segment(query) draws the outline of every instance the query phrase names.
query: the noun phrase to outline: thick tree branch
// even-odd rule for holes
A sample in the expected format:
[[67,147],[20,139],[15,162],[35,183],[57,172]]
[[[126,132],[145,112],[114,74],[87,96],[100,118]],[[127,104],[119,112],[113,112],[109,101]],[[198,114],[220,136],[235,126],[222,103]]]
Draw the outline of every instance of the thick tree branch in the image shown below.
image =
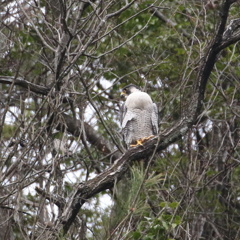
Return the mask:
[[193,95],[191,101],[194,104],[196,104],[196,107],[192,113],[194,115],[194,120],[196,120],[201,111],[202,105],[202,100],[203,102],[207,82],[215,64],[217,60],[218,55],[222,49],[218,47],[222,44],[226,23],[228,18],[228,17],[230,6],[236,1],[232,0],[225,0],[224,2],[223,0],[222,8],[220,13],[221,17],[216,33],[212,40],[210,44],[207,48],[205,56],[201,60],[198,72],[197,78],[194,84],[193,91]]
[[227,26],[225,31],[223,35],[223,39],[221,43],[217,48],[217,51],[220,51],[225,48],[239,41],[240,39],[240,18],[232,20],[231,20],[230,24]]
[[240,33],[236,35],[235,35],[232,37],[224,41],[222,41],[222,43],[215,49],[220,52],[222,50],[233,44],[237,43],[240,39]]
[[227,26],[223,36],[223,39],[226,40],[232,37],[234,33],[237,33],[235,32],[240,30],[240,18],[236,18],[238,19],[231,20],[228,26]]
[[47,95],[49,93],[50,89],[49,87],[42,86],[35,84],[32,83],[23,79],[24,78],[18,77],[16,78],[12,76],[0,76],[0,83],[7,84],[13,84],[22,87],[26,89],[28,89],[32,92],[43,95]]

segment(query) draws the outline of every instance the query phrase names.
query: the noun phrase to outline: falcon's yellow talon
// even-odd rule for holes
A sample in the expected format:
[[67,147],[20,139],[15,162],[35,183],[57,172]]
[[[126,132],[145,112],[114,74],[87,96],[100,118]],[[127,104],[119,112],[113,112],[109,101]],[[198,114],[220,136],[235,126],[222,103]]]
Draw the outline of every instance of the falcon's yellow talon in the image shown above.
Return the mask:
[[142,142],[144,142],[154,137],[154,135],[150,135],[152,136],[142,138]]
[[143,143],[142,145],[142,139],[140,139],[136,141],[136,144],[131,144],[130,147],[135,147],[141,145],[142,147]]
[[130,147],[135,147],[140,145],[143,146],[143,143],[150,139],[154,137],[154,135],[152,135],[148,137],[145,137],[136,141],[136,144],[131,144]]

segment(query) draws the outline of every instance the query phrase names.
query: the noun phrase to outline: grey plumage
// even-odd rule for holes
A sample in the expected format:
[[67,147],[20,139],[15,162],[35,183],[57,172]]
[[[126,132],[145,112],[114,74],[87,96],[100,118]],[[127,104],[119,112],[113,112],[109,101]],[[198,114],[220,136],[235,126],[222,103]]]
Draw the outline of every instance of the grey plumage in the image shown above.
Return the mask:
[[122,133],[124,141],[127,145],[134,144],[137,142],[135,141],[154,135],[158,134],[158,110],[156,104],[152,102],[151,97],[147,93],[143,92],[135,85],[131,84],[123,89],[122,95],[125,95],[126,100],[123,106],[121,119],[122,129]]

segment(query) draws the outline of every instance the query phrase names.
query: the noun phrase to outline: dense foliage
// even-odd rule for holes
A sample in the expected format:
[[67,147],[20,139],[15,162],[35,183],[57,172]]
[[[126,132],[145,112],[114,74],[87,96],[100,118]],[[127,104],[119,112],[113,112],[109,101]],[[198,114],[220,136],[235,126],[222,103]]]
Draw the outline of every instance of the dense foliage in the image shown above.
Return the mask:
[[[96,0],[91,1],[61,0],[42,0],[21,1],[6,0],[1,3],[0,42],[0,184],[0,239],[133,239],[137,240],[170,239],[240,239],[240,189],[239,185],[240,163],[240,66],[240,33],[239,2],[232,0],[215,1],[209,0],[202,1],[194,0],[168,1],[164,0],[134,1]],[[122,104],[120,97],[121,88],[130,83],[136,84],[149,94],[159,107],[160,125],[159,137],[142,147],[126,150],[121,138],[119,110]]]

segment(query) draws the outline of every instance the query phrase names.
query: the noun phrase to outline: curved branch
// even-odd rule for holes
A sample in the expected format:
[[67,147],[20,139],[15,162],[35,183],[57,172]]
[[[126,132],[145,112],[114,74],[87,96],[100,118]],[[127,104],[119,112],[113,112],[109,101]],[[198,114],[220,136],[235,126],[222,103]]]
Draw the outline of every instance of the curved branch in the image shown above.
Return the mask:
[[108,20],[108,19],[113,17],[116,16],[120,15],[120,14],[131,6],[136,0],[131,1],[130,3],[128,3],[124,6],[115,12],[111,13],[107,15],[106,16],[106,20]]
[[229,10],[231,6],[236,0],[224,0],[222,6],[220,16],[221,14],[221,18],[219,23],[217,29],[216,33],[207,49],[205,56],[202,59],[199,66],[197,78],[194,84],[193,89],[193,94],[190,102],[197,105],[192,109],[196,109],[192,113],[194,116],[195,114],[194,119],[196,120],[201,111],[202,105],[202,100],[203,102],[207,82],[215,64],[217,60],[218,55],[223,48],[219,48],[221,45],[223,41],[223,37],[228,17],[229,13]]
[[229,25],[226,27],[226,31],[225,31],[223,36],[223,40],[217,49],[217,51],[220,51],[225,48],[239,41],[240,39],[240,31],[239,33],[240,25],[240,18],[232,20],[231,20]]
[[240,33],[236,35],[235,35],[232,37],[224,41],[222,41],[222,43],[215,49],[220,52],[222,50],[233,44],[238,43],[236,42],[240,41]]

